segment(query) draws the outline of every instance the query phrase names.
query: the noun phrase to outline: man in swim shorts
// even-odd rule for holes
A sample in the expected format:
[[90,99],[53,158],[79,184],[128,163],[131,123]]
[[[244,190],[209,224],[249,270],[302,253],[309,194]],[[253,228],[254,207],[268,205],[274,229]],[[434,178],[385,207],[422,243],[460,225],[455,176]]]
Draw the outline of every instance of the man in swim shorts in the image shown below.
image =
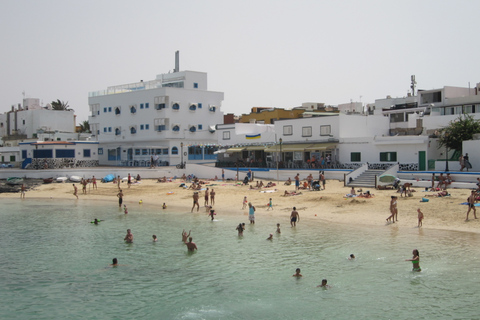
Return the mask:
[[121,189],[120,189],[119,193],[117,195],[119,203],[119,208],[121,208],[123,201],[123,193]]
[[471,210],[473,209],[474,217],[476,220],[477,218],[476,214],[475,201],[475,195],[476,191],[472,189],[471,194],[468,198],[468,210],[466,216],[466,220],[464,221],[468,221],[468,217]]
[[296,173],[298,174],[294,177],[295,181],[295,190],[298,190],[299,189],[300,181],[299,173]]
[[297,220],[299,223],[299,214],[296,210],[296,207],[293,207],[293,212],[292,210],[290,218],[291,220],[291,226],[293,227],[297,226],[296,225]]
[[198,192],[194,192],[193,197],[193,205],[191,211],[192,213],[195,206],[197,206],[197,213],[199,210],[199,206],[198,199],[199,201],[199,196]]

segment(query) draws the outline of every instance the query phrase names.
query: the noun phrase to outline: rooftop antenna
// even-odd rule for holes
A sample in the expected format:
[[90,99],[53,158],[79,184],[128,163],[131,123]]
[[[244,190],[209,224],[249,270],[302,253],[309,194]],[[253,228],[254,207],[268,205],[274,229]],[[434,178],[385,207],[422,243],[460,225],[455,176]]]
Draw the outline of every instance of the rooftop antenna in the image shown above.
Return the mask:
[[411,84],[410,88],[412,89],[412,96],[415,96],[415,89],[417,82],[415,80],[415,75],[411,75]]
[[179,72],[179,52],[178,49],[175,53],[175,66],[174,73],[177,72]]

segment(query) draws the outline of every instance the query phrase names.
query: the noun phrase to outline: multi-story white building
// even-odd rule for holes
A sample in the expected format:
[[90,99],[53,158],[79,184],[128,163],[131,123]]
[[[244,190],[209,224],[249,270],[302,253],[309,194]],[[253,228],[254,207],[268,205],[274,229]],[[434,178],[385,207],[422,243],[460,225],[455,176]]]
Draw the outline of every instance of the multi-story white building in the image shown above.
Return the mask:
[[222,92],[207,91],[207,73],[190,71],[178,71],[178,60],[174,73],[157,75],[155,80],[138,82],[110,87],[103,91],[89,93],[90,116],[89,121],[94,140],[99,142],[98,156],[101,165],[118,165],[147,166],[152,158],[158,158],[157,163],[161,165],[173,165],[188,161],[197,163],[216,160],[217,138],[215,125],[223,123],[223,113],[220,109],[224,96]]

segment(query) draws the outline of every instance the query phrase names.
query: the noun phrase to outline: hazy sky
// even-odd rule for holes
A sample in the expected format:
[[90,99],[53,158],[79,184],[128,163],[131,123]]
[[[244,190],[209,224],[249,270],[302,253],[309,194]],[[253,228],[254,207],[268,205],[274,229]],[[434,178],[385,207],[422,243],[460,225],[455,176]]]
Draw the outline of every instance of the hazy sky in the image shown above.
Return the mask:
[[226,93],[222,108],[225,113],[245,114],[254,106],[292,108],[304,102],[346,103],[352,100],[367,103],[386,96],[405,96],[409,90],[410,76],[415,73],[419,89],[439,88],[446,85],[467,87],[480,81],[480,36],[479,23],[480,1],[408,0],[282,1],[227,1],[99,0],[4,0],[0,12],[1,65],[0,74],[0,112],[8,111],[12,105],[23,102],[22,91],[30,98],[40,98],[45,104],[57,99],[68,101],[78,116],[78,122],[88,119],[88,91],[105,90],[109,86],[154,79],[156,75],[173,70],[176,50],[180,50],[180,69],[207,72],[209,90]]

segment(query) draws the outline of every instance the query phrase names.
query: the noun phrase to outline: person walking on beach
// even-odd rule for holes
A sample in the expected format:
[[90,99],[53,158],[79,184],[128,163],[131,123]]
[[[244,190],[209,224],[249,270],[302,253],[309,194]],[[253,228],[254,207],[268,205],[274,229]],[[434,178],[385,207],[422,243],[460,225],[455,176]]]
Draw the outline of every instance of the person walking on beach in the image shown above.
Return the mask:
[[247,196],[245,196],[243,200],[242,210],[245,209],[246,209],[248,203],[247,198]]
[[299,173],[296,173],[298,174],[294,177],[295,181],[295,190],[298,190],[299,189],[300,181]]
[[77,200],[78,198],[78,193],[77,195],[78,190],[75,184],[73,184],[73,186],[74,190],[73,195],[76,196]]
[[269,200],[267,211],[269,211],[271,208],[273,211],[273,206],[272,199],[271,197]]
[[195,206],[197,206],[197,213],[199,210],[199,206],[198,199],[199,201],[199,196],[198,192],[194,192],[193,197],[193,205],[191,211],[192,213]]
[[397,197],[395,196],[391,196],[390,209],[391,214],[386,220],[388,223],[392,218],[392,222],[395,223],[395,218],[398,213],[397,206]]
[[21,193],[20,197],[21,199],[25,199],[25,194],[26,188],[24,184],[22,184],[21,187]]
[[117,194],[119,206],[119,208],[121,208],[123,201],[123,193],[121,189],[120,189],[118,194]]
[[212,206],[215,205],[215,192],[213,188],[212,189],[210,192],[210,203]]
[[205,199],[204,206],[208,206],[209,202],[209,188],[207,188],[205,192],[204,199]]
[[223,168],[222,171],[222,181],[225,181],[225,173]]
[[416,249],[414,249],[412,253],[413,254],[413,258],[411,259],[407,259],[404,261],[411,261],[413,265],[413,267],[412,271],[420,272],[421,270],[419,263],[419,251]]
[[473,209],[474,217],[476,220],[477,218],[476,214],[475,201],[475,197],[476,191],[474,190],[472,190],[470,195],[467,200],[468,200],[468,210],[466,216],[466,221],[470,220],[468,219],[470,211]]
[[255,224],[255,210],[256,210],[254,206],[253,206],[251,202],[248,203],[249,209],[249,218],[250,224]]
[[117,186],[120,191],[120,185],[121,181],[120,174],[117,179]]
[[98,189],[97,185],[97,181],[94,175],[92,178],[92,181],[93,189]]
[[194,239],[191,237],[189,237],[189,241],[185,243],[187,247],[189,252],[193,252],[198,249],[195,243],[191,241]]
[[293,212],[292,210],[290,218],[291,222],[291,227],[295,227],[296,225],[297,220],[299,223],[299,214],[296,210],[296,207],[293,207]]
[[81,182],[82,186],[82,192],[83,194],[87,194],[87,186],[88,182],[87,180],[82,178]]
[[424,224],[422,222],[424,218],[424,215],[420,208],[417,209],[418,217],[418,227],[420,227]]
[[132,181],[131,180],[131,176],[129,172],[128,175],[127,180],[128,188],[130,188]]
[[127,229],[127,234],[124,239],[125,242],[128,243],[133,243],[133,233],[132,235],[131,229]]
[[323,190],[325,190],[325,186],[326,182],[325,177],[323,173],[324,172],[320,172],[319,181],[320,179],[321,185],[322,183]]

